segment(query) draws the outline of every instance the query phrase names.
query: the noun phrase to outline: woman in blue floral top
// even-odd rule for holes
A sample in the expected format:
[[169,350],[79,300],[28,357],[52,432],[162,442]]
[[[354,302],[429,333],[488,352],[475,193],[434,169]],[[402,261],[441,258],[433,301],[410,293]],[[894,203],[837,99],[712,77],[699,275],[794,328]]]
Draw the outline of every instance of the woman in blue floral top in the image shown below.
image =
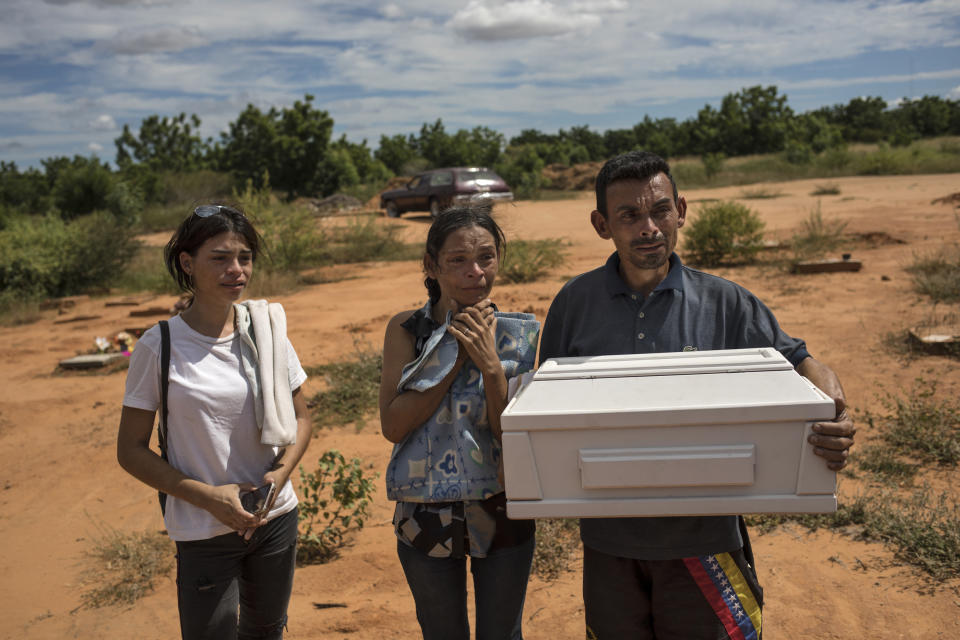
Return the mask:
[[398,543],[398,554],[415,601],[424,640],[470,640],[466,586],[466,559],[469,555],[476,602],[476,639],[481,640],[520,640],[523,603],[534,549],[534,522],[508,520],[500,471],[500,416],[507,403],[508,380],[533,368],[540,325],[531,314],[499,312],[489,298],[505,246],[503,234],[486,207],[454,207],[439,215],[429,230],[423,262],[429,299],[422,308],[399,313],[390,320],[385,335],[380,400],[382,435],[395,444],[386,479],[389,498],[397,501],[394,522]]

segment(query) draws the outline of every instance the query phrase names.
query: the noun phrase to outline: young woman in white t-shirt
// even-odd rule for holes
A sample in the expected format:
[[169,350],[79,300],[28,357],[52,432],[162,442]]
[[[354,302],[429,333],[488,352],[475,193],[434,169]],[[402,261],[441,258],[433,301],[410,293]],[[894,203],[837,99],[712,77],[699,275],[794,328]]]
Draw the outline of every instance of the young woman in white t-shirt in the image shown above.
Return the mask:
[[[297,530],[297,499],[289,480],[309,442],[312,428],[301,386],[307,377],[287,339],[288,371],[274,374],[288,376],[296,422],[296,442],[284,448],[262,444],[253,388],[244,371],[234,309],[251,278],[262,240],[250,221],[236,206],[202,205],[182,222],[165,249],[166,266],[182,290],[192,293],[192,304],[169,321],[171,347],[168,380],[167,461],[148,447],[156,415],[160,405],[161,334],[157,325],[144,333],[131,357],[118,436],[118,460],[126,472],[167,495],[164,517],[168,533],[176,543],[178,601],[182,638],[282,638],[295,565]],[[273,484],[273,497],[256,516],[244,508],[240,495]]]

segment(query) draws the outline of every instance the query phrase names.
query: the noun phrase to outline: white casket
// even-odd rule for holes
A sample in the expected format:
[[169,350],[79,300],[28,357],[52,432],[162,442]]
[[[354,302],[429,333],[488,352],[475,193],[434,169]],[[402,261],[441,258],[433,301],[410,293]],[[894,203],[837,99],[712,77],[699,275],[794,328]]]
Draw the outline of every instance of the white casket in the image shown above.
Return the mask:
[[595,517],[827,512],[836,510],[836,477],[807,441],[813,422],[835,418],[835,402],[797,372],[779,352],[771,348],[551,359],[543,363],[530,382],[510,401],[501,419],[508,516],[515,518],[560,517]]

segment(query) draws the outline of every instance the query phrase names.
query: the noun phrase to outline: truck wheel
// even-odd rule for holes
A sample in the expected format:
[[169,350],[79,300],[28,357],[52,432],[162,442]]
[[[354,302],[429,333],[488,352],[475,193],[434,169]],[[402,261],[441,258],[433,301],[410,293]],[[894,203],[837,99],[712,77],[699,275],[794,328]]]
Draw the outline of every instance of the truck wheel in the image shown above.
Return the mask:
[[386,212],[386,216],[392,218],[397,218],[401,215],[396,204],[394,201],[388,201],[385,206]]
[[436,219],[440,213],[441,209],[439,202],[436,198],[431,198],[429,203],[430,213],[432,218]]

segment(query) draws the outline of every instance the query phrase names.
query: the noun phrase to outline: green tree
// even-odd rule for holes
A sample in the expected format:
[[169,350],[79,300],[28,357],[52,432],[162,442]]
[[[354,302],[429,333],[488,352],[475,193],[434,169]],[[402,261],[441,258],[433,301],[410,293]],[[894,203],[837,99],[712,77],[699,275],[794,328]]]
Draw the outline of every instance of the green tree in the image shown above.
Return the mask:
[[585,161],[603,161],[606,157],[606,152],[603,135],[596,132],[591,131],[588,125],[573,126],[569,131],[560,130],[559,134],[561,138],[568,141],[574,145],[581,147],[586,151],[587,157]]
[[292,108],[277,109],[273,106],[266,114],[250,103],[222,136],[220,152],[222,168],[231,172],[242,183],[251,180],[254,186],[260,188],[266,171],[276,188],[285,191],[290,199],[300,195],[312,195],[320,193],[325,179],[320,173],[328,150],[334,122],[327,112],[313,107],[313,96],[307,94],[303,101],[296,101]]
[[759,85],[743,89],[739,92],[726,95],[723,99],[717,117],[717,136],[716,143],[718,147],[709,151],[721,151],[730,155],[740,155],[777,152],[784,148],[793,114],[787,103],[787,96],[779,94],[776,86],[763,87]]
[[955,118],[954,113],[960,110],[960,101],[946,100],[939,97],[926,95],[916,100],[903,99],[895,112],[902,115],[902,122],[909,125],[920,137],[933,137],[945,135],[951,132],[951,121]]
[[535,198],[539,195],[542,184],[542,171],[545,164],[536,151],[537,144],[524,144],[522,145],[511,145],[504,153],[501,161],[494,167],[498,174],[507,182],[517,199]]
[[397,134],[390,137],[381,134],[379,146],[374,153],[375,158],[381,162],[396,175],[406,175],[410,173],[409,168],[412,161],[419,157],[416,142],[412,135],[407,136]]
[[487,127],[477,126],[471,130],[461,129],[452,135],[448,134],[441,119],[437,119],[433,124],[424,123],[416,140],[417,153],[428,161],[431,167],[464,166],[493,166],[499,158],[504,144],[503,135]]
[[128,124],[124,125],[123,133],[114,141],[117,149],[116,160],[117,165],[122,168],[132,164],[144,165],[153,171],[189,172],[208,167],[207,157],[210,150],[210,139],[204,140],[197,134],[201,123],[200,119],[195,113],[188,117],[184,112],[172,118],[151,115],[143,120],[135,137]]
[[49,198],[51,187],[44,173],[34,168],[29,168],[23,172],[19,171],[16,163],[0,161],[0,205],[15,210],[30,213],[37,213],[44,212],[50,205]]

